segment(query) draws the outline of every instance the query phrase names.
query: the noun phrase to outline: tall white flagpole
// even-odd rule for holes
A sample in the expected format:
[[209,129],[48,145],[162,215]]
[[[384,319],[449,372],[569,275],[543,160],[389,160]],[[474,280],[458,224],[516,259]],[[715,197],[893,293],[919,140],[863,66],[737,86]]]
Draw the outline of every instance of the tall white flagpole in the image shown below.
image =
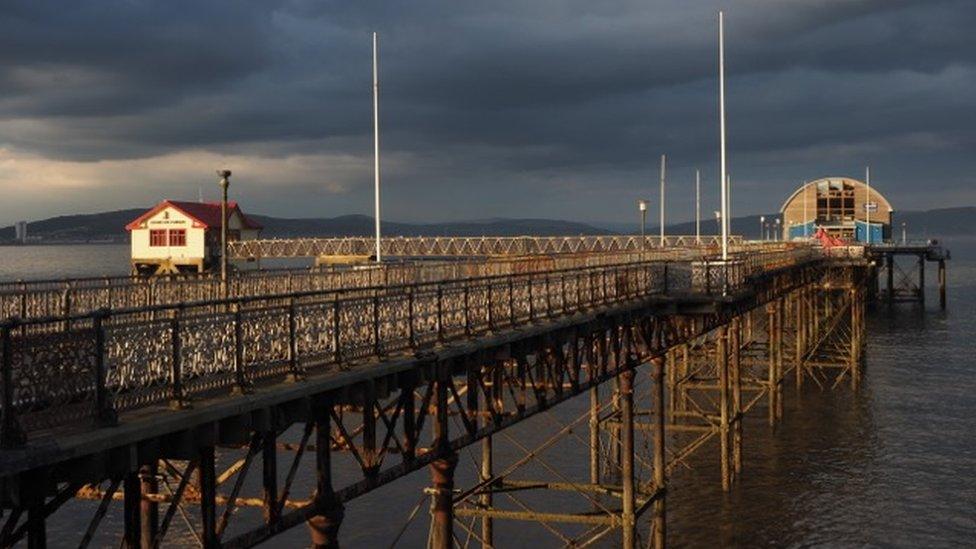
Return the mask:
[[728,259],[728,217],[726,159],[726,127],[725,104],[725,78],[724,55],[724,17],[723,12],[719,10],[719,56],[720,134],[720,162],[721,166],[720,174],[722,230],[722,258],[724,262]]
[[378,77],[377,33],[373,32],[372,36],[373,58],[373,99],[374,145],[374,198],[375,202],[374,206],[375,228],[375,256],[377,262],[381,262],[381,229],[380,206],[380,168],[379,135],[379,122],[378,99],[379,92]]
[[700,170],[696,169],[696,219],[695,225],[696,231],[696,244],[701,244],[700,231]]
[[660,247],[665,247],[665,191],[666,169],[666,155],[662,154],[661,158],[660,173]]
[[865,174],[866,182],[866,194],[867,194],[864,207],[866,211],[866,227],[867,233],[866,238],[866,242],[869,246],[871,243],[871,235],[870,214],[871,210],[869,206],[871,200],[870,187],[870,167],[867,165]]

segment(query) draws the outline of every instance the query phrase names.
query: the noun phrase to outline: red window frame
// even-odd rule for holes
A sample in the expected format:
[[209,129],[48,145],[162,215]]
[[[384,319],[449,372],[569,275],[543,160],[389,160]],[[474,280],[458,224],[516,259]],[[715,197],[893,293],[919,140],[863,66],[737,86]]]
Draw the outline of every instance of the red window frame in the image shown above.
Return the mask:
[[151,229],[149,235],[149,245],[152,247],[160,247],[167,246],[167,231],[164,229]]
[[181,247],[186,245],[186,229],[169,229],[169,246],[177,247]]

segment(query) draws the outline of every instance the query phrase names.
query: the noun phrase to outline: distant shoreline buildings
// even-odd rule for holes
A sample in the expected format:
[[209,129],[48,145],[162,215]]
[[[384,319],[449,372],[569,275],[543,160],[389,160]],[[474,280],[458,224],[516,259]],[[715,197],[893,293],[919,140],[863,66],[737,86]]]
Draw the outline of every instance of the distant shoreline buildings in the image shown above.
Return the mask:
[[28,223],[25,221],[19,221],[15,223],[15,240],[22,244],[27,242],[28,234],[27,230],[28,228]]

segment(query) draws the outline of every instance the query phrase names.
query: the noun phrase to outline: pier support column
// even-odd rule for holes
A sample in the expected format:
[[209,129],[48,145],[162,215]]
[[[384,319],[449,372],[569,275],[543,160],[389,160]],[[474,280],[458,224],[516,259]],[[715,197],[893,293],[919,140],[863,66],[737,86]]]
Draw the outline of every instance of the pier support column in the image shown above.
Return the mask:
[[719,378],[720,400],[720,449],[722,490],[728,492],[731,488],[731,483],[729,425],[729,377],[728,340],[727,327],[722,325],[718,330],[716,353],[717,367]]
[[622,548],[627,549],[632,549],[636,548],[634,469],[634,428],[633,405],[633,368],[629,368],[619,376],[620,382],[619,400],[621,413],[620,429],[621,441],[621,466],[622,506],[621,522],[622,534]]
[[126,549],[140,549],[141,526],[140,522],[141,516],[140,512],[141,502],[140,480],[138,472],[133,471],[126,474],[123,480],[123,492],[124,496],[123,507],[123,533],[122,546]]
[[794,301],[795,305],[794,316],[795,329],[794,334],[794,373],[797,392],[802,389],[804,372],[803,369],[803,357],[805,349],[805,333],[806,327],[804,326],[805,304],[803,298],[802,290],[794,294]]
[[737,482],[742,470],[742,435],[743,431],[742,418],[741,366],[740,356],[741,348],[741,320],[737,318],[731,322],[730,345],[731,356],[730,361],[730,378],[732,397],[732,430],[733,434],[732,453],[734,476],[734,481]]
[[430,468],[433,486],[429,490],[431,496],[431,514],[432,518],[431,531],[431,549],[450,549],[454,546],[453,537],[453,504],[454,474],[458,460],[457,455],[449,455],[448,457],[435,460],[431,463]]
[[431,526],[430,545],[432,549],[451,549],[453,545],[453,521],[454,517],[453,504],[454,474],[458,461],[458,455],[451,450],[449,443],[449,415],[448,384],[453,382],[448,364],[441,364],[439,368],[435,389],[436,399],[436,411],[433,432],[434,439],[432,447],[439,457],[430,464],[432,486],[429,490],[431,497]]
[[888,304],[892,304],[894,301],[894,265],[895,259],[892,253],[886,254],[887,278],[887,284],[886,291]]
[[599,385],[594,385],[589,389],[590,403],[589,429],[590,441],[589,463],[590,479],[591,484],[597,485],[601,483],[600,460],[601,447],[600,434],[600,394]]
[[785,312],[785,299],[781,298],[775,302],[776,312],[776,380],[775,388],[776,392],[776,416],[777,420],[782,420],[784,410],[783,399],[784,357]]
[[153,463],[141,467],[139,472],[140,486],[142,498],[140,503],[141,549],[153,549],[158,531],[159,517],[159,504],[145,496],[155,495],[158,491],[158,462],[154,461]]
[[925,300],[925,254],[919,254],[918,259],[918,283],[917,298],[919,302],[924,304]]
[[338,533],[344,516],[344,507],[337,500],[333,489],[331,461],[331,424],[330,411],[333,404],[328,400],[324,400],[315,406],[314,417],[316,460],[316,486],[313,498],[316,514],[308,519],[307,524],[313,549],[338,549],[339,545]]
[[938,262],[938,277],[939,291],[940,307],[942,310],[946,310],[946,263],[944,259],[940,259]]
[[199,459],[199,484],[201,515],[201,543],[204,549],[216,549],[219,545],[219,540],[216,533],[216,477],[215,450],[213,446],[201,448]]
[[768,336],[767,340],[768,354],[767,369],[768,413],[768,421],[770,426],[775,426],[777,414],[777,393],[776,366],[777,343],[776,334],[777,334],[776,323],[777,318],[775,304],[768,304],[766,307]]
[[[655,409],[653,442],[654,446],[653,463],[653,479],[657,498],[653,504],[652,513],[652,540],[654,549],[664,549],[666,542],[666,470],[664,400],[664,369],[665,365],[663,357],[653,358],[653,386],[655,392],[653,402]],[[672,393],[671,398],[675,398]]]

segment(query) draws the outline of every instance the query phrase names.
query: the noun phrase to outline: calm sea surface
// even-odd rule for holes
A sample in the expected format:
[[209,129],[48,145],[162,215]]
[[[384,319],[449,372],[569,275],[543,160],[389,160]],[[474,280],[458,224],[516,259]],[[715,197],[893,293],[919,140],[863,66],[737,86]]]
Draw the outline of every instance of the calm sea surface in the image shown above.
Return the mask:
[[[668,503],[669,544],[676,547],[752,546],[828,547],[976,547],[976,259],[976,242],[949,243],[954,258],[949,264],[949,310],[941,313],[933,291],[925,308],[909,305],[889,309],[882,307],[870,312],[864,384],[855,395],[846,387],[822,392],[809,383],[799,396],[791,386],[787,389],[785,419],[775,432],[765,425],[762,408],[748,417],[745,430],[743,480],[728,496],[720,492],[717,448],[708,445],[694,456],[692,469],[680,471],[672,478]],[[0,279],[67,277],[127,273],[128,246],[80,246],[0,247]],[[421,490],[430,479],[423,471],[348,504],[340,536],[347,547],[387,547],[421,499]],[[540,416],[496,437],[499,470],[518,455],[510,439],[529,445],[585,411],[584,398],[562,404],[551,416]],[[535,525],[496,523],[496,543],[502,547],[560,545],[557,538]],[[95,505],[74,501],[52,528],[48,543],[60,548],[59,539],[78,541]],[[543,455],[562,472],[585,473],[587,452],[580,441],[571,437]],[[422,547],[427,537],[426,502],[401,538],[402,547]],[[304,528],[295,528],[266,545],[273,547],[302,547],[309,541]],[[457,478],[460,486],[471,485],[474,454],[464,451]],[[103,526],[118,526],[122,521],[117,503]],[[107,537],[96,541],[100,547],[118,546]],[[616,546],[619,542],[609,537],[601,546]],[[545,473],[536,467],[526,478]],[[646,378],[638,390],[649,391]],[[585,437],[585,423],[576,432]],[[177,519],[174,534],[183,528]]]

